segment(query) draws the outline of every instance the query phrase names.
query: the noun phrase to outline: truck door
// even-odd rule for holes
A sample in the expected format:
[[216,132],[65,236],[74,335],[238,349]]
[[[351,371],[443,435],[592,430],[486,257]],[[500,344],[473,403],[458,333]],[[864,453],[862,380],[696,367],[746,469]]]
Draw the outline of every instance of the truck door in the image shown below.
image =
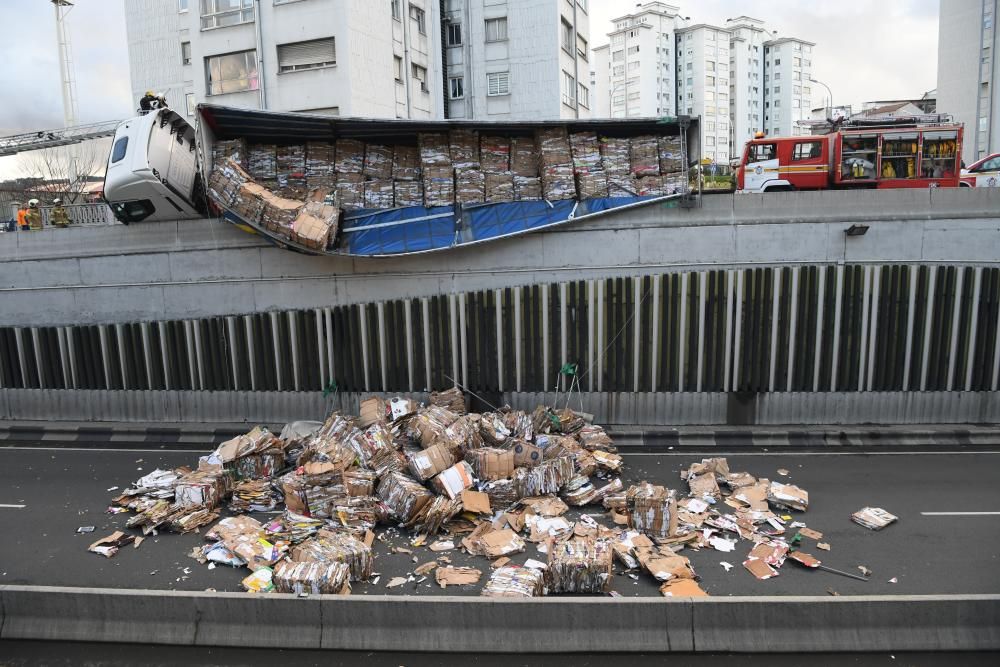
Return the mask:
[[744,177],[744,189],[750,191],[762,191],[766,182],[779,179],[778,168],[779,164],[776,143],[770,142],[766,143],[751,143],[748,147],[747,155],[743,169]]
[[783,176],[797,189],[822,189],[828,187],[829,159],[826,140],[821,138],[811,138],[793,142],[788,166],[782,168],[782,172],[788,172]]
[[970,175],[975,176],[975,187],[1000,187],[1000,156],[987,160],[969,171]]

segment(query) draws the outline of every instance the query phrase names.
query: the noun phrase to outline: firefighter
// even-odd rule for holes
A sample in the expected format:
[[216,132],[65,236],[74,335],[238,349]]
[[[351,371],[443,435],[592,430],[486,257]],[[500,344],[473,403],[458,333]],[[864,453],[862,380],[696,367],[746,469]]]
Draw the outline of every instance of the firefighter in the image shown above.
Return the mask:
[[40,231],[42,228],[42,218],[38,199],[31,199],[28,203],[28,209],[25,216],[30,231]]
[[17,219],[18,231],[28,231],[28,222],[26,218],[27,210],[27,205],[20,205],[17,212]]
[[67,211],[63,206],[60,198],[53,199],[53,207],[50,213],[50,220],[53,225],[57,227],[64,228],[69,225],[69,219]]
[[160,93],[158,94],[151,90],[147,90],[139,102],[140,108],[140,113],[147,113],[156,109],[166,108],[168,105],[164,94]]

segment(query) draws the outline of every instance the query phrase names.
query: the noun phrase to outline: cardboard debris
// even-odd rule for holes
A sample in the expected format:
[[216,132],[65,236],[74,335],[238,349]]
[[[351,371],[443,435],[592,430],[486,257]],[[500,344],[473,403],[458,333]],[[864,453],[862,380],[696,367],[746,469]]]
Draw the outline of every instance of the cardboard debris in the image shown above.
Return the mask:
[[605,593],[611,588],[612,550],[610,542],[588,538],[574,538],[561,543],[550,544],[545,577],[549,590],[554,593]]
[[851,515],[851,520],[856,523],[872,530],[880,530],[892,523],[898,520],[898,517],[881,508],[873,507],[865,507]]
[[115,531],[110,535],[100,539],[89,545],[88,551],[110,558],[114,556],[120,548],[129,544],[135,540],[135,536],[127,534],[121,531]]
[[822,539],[823,533],[805,527],[800,528],[798,532],[803,536],[811,539],[816,540]]
[[817,548],[821,550],[829,551],[831,550],[831,546],[827,543],[820,542],[816,544]]
[[350,569],[346,564],[337,562],[280,562],[273,569],[273,582],[277,592],[300,594],[307,592],[313,594],[336,594],[350,591],[349,579]]
[[756,577],[760,580],[765,580],[777,576],[779,572],[763,560],[758,558],[749,558],[743,562],[743,566]]
[[796,510],[805,512],[808,508],[808,494],[805,490],[793,485],[787,485],[772,481],[768,491],[768,501],[778,507]]
[[449,585],[466,585],[478,583],[482,575],[481,571],[477,569],[466,567],[443,567],[437,569],[435,573],[435,580],[443,589]]
[[660,586],[660,593],[666,597],[707,597],[708,593],[701,588],[698,583],[691,579],[671,579]]
[[502,566],[495,569],[483,589],[481,595],[485,597],[503,597],[526,598],[542,596],[544,592],[544,577],[543,570],[530,567]]
[[469,489],[465,489],[461,491],[461,498],[464,509],[471,512],[482,514],[491,514],[490,498],[487,494]]

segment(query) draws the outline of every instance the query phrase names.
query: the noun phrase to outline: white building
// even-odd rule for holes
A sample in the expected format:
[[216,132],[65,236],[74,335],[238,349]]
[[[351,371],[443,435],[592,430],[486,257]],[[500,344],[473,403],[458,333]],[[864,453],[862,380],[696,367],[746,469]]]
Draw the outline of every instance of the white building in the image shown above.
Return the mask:
[[175,109],[184,103],[190,115],[196,103],[206,102],[234,106],[337,115],[394,118],[434,118],[443,116],[445,81],[441,62],[440,5],[436,0],[267,0],[125,0],[132,92],[137,100],[147,89],[162,91]]
[[592,103],[588,81],[590,73],[588,0],[445,0],[445,43],[448,93],[447,116],[453,118],[473,118],[487,120],[527,120],[590,117]]
[[741,155],[744,144],[763,128],[764,106],[764,45],[771,37],[763,21],[746,15],[727,20],[726,27],[730,32],[730,153],[732,158]]
[[730,158],[730,83],[729,76],[730,54],[730,32],[724,28],[705,24],[697,24],[678,30],[676,36],[677,101],[679,113],[701,117],[701,136],[702,158],[714,162],[727,163]]
[[1000,40],[996,28],[1000,6],[997,0],[940,0],[938,56],[937,109],[942,113],[951,114],[956,122],[964,123],[965,129],[962,158],[969,165],[985,155],[1000,152],[1000,78],[996,74],[1000,61]]
[[770,136],[783,136],[807,134],[798,123],[803,120],[809,120],[811,116],[812,72],[812,48],[814,43],[794,38],[782,38],[766,41],[764,46],[764,132]]

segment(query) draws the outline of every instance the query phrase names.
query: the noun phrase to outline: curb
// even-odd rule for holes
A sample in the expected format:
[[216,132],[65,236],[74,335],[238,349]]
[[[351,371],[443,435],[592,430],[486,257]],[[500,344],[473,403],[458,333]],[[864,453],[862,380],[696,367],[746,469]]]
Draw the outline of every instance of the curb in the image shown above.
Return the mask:
[[915,596],[686,598],[611,599],[596,597],[489,600],[462,597],[422,598],[387,596],[377,598],[317,595],[302,599],[292,595],[96,589],[29,586],[0,586],[0,639],[63,641],[120,642],[123,636],[134,643],[283,648],[334,648],[344,650],[505,653],[527,645],[540,652],[794,652],[994,650],[1000,648],[1000,595]]

